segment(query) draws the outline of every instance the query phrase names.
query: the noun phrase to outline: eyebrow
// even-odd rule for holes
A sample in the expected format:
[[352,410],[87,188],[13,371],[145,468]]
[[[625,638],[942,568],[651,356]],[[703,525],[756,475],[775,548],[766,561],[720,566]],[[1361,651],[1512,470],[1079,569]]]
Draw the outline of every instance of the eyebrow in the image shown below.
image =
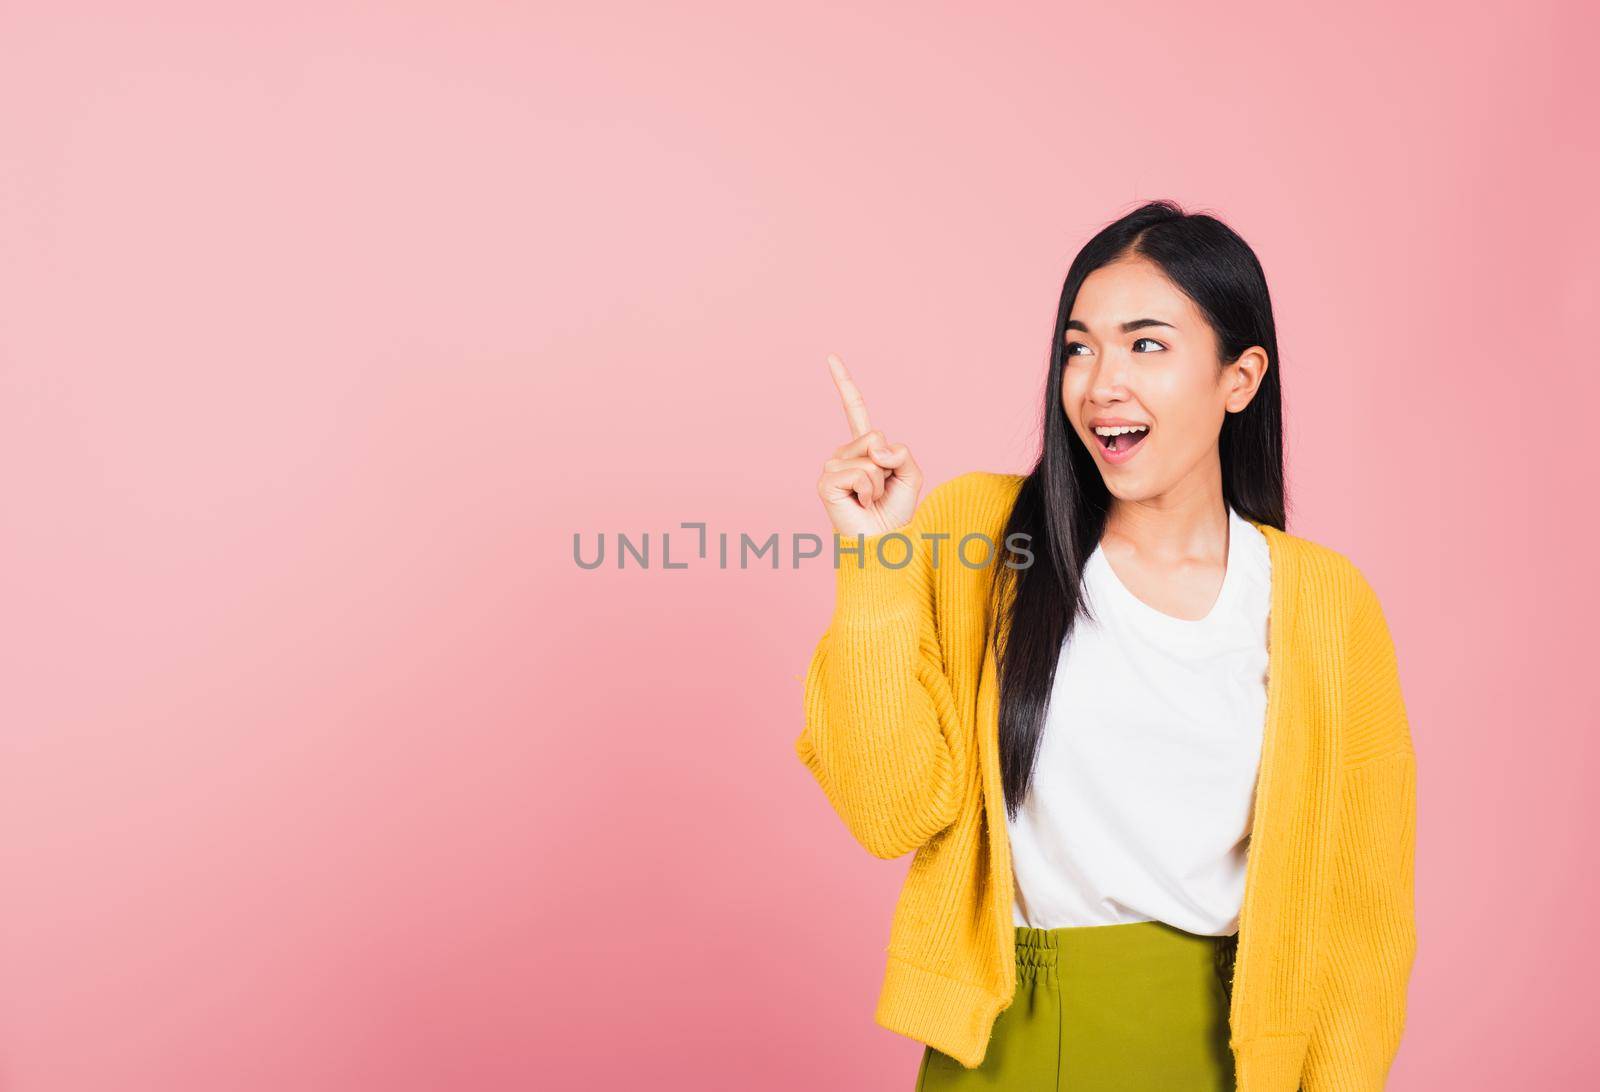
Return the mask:
[[[1123,333],[1129,333],[1138,329],[1155,326],[1178,329],[1171,324],[1150,318],[1141,318],[1122,323],[1119,327]],[[1069,320],[1066,327],[1068,329],[1089,333],[1087,326],[1079,320]]]

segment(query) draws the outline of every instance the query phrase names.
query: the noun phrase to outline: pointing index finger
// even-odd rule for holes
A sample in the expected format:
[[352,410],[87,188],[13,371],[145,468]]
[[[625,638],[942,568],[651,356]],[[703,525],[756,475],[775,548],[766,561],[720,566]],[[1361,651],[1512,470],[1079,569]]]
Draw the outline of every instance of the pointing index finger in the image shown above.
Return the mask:
[[827,358],[835,385],[841,397],[848,422],[852,432],[852,438],[858,438],[872,430],[864,400],[841,360],[836,354],[830,353]]

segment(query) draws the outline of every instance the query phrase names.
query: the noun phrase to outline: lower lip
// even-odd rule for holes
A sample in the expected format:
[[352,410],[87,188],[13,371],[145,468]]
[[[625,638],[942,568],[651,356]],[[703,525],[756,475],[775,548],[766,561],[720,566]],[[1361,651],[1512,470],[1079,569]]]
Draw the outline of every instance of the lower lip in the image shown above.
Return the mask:
[[1147,442],[1150,434],[1148,430],[1142,434],[1139,441],[1131,447],[1118,451],[1114,451],[1104,445],[1097,438],[1093,441],[1103,459],[1111,465],[1121,465],[1129,461],[1139,453]]

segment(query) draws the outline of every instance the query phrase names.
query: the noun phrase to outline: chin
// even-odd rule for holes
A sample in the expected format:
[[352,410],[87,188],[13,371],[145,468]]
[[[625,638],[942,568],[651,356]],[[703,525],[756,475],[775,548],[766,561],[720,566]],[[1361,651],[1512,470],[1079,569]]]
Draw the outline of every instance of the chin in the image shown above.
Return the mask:
[[1127,502],[1138,502],[1150,500],[1160,496],[1165,491],[1150,486],[1142,477],[1130,480],[1120,475],[1112,475],[1108,476],[1103,474],[1102,478],[1109,492],[1115,499]]

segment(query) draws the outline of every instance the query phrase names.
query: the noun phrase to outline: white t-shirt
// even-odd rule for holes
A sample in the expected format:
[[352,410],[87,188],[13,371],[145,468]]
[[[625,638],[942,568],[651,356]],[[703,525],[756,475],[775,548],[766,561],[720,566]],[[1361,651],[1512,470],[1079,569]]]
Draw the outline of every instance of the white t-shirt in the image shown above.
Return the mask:
[[1230,507],[1226,573],[1217,599],[1203,620],[1177,619],[1141,601],[1121,583],[1098,545],[1084,568],[1083,589],[1097,613],[1095,622],[1080,614],[1061,652],[1030,794],[1009,827],[1015,881],[1014,923],[1042,929],[1158,920],[1195,934],[1222,936],[1237,932],[1266,709],[1267,627],[1271,601],[1270,554],[1264,535]]

